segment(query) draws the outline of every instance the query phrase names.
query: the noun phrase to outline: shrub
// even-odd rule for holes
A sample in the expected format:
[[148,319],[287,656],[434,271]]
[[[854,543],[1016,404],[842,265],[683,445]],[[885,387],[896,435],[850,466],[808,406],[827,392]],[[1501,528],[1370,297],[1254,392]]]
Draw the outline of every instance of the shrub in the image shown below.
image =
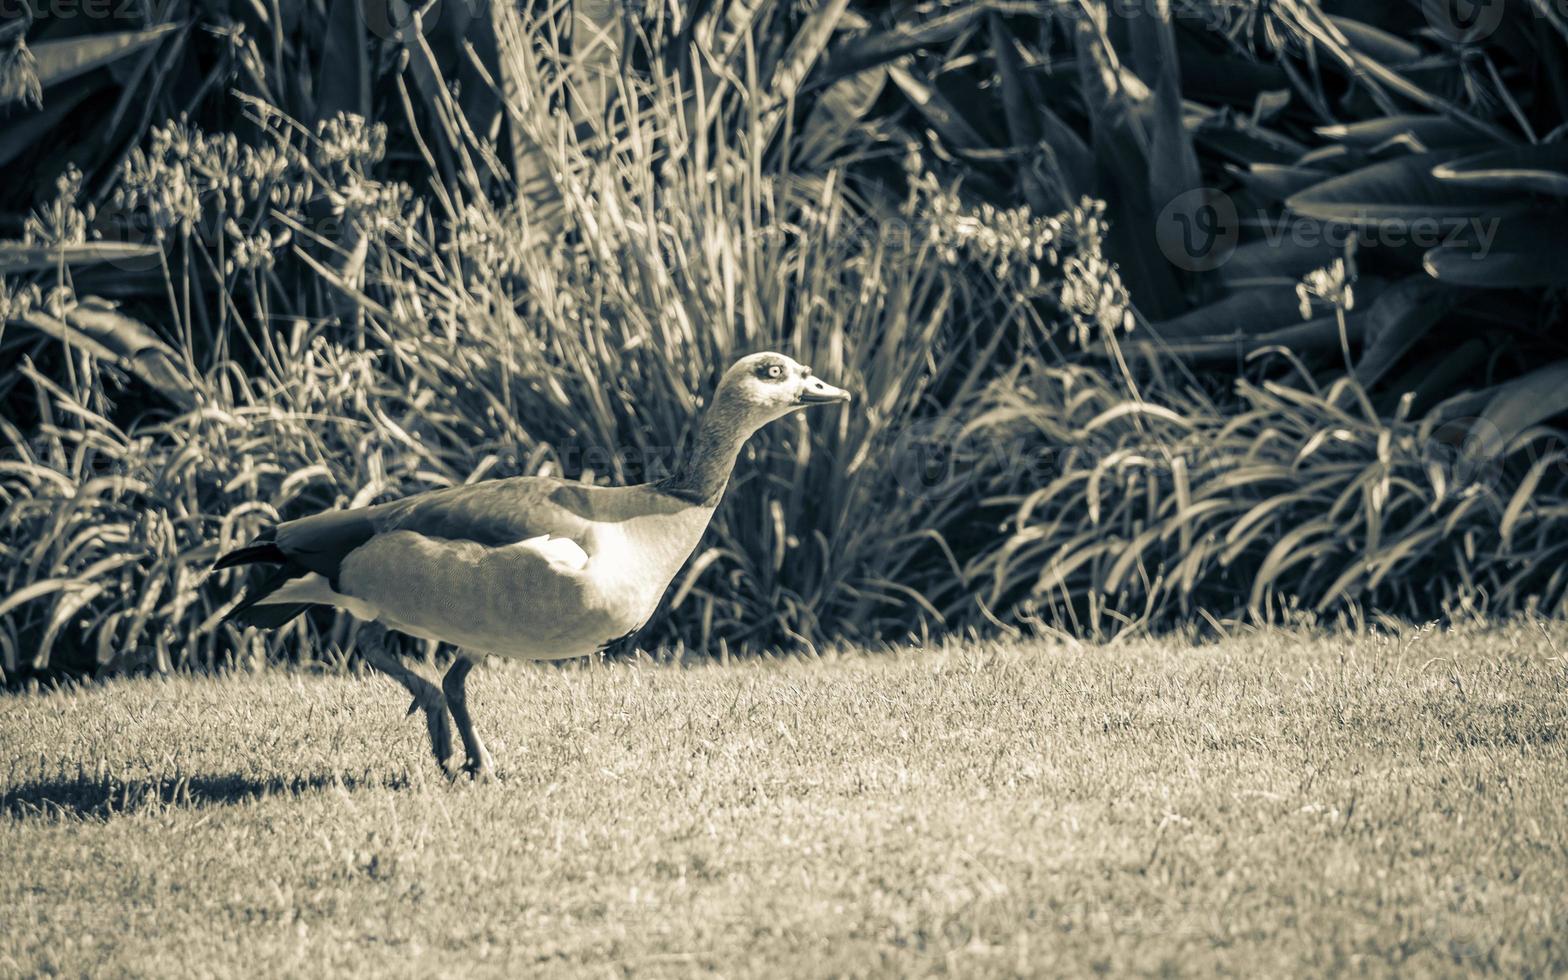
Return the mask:
[[[1050,218],[968,204],[918,170],[902,198],[855,186],[839,166],[795,172],[771,133],[749,125],[691,129],[676,73],[661,62],[616,82],[624,117],[553,112],[550,97],[577,64],[519,21],[498,31],[498,57],[518,150],[509,164],[448,105],[446,144],[461,154],[457,179],[428,193],[372,175],[387,141],[381,129],[348,115],[309,128],[253,101],[254,145],[173,123],[125,161],[112,201],[118,216],[152,232],[112,268],[161,280],[168,337],[81,289],[67,261],[10,290],[12,319],[61,342],[57,378],[29,369],[36,426],[8,426],[0,537],[9,562],[0,622],[5,672],[205,665],[229,661],[244,638],[219,620],[238,584],[232,572],[205,579],[210,559],[268,522],[320,507],[351,505],[492,476],[539,472],[618,482],[655,478],[684,442],[703,395],[734,356],[757,347],[782,347],[858,394],[855,410],[782,427],[753,442],[703,549],[669,598],[681,611],[642,642],[691,645],[713,653],[899,635],[941,622],[927,592],[956,573],[943,533],[969,503],[910,491],[900,477],[896,440],[912,424],[943,424],[995,375],[999,350],[1025,356],[1089,341],[1126,323],[1125,298],[1098,250],[1103,223],[1090,201]],[[46,255],[95,246],[70,181],[27,243]],[[314,657],[344,641],[344,623],[324,617],[251,642],[249,655]],[[172,409],[126,419],[116,400],[157,391]]]
[[1096,370],[1035,366],[993,386],[983,398],[987,408],[968,425],[967,453],[996,461],[981,471],[1008,476],[986,487],[990,503],[1006,513],[1007,533],[969,565],[966,585],[1013,624],[1099,637],[1166,627],[1201,617],[1220,631],[1226,622],[1362,622],[1372,613],[1427,621],[1442,616],[1464,619],[1543,608],[1560,613],[1565,599],[1563,518],[1568,517],[1568,442],[1558,430],[1538,426],[1519,434],[1498,455],[1472,437],[1468,419],[1382,419],[1351,377],[1321,389],[1307,381],[1239,381],[1233,397],[1217,403],[1194,388],[1135,399]]

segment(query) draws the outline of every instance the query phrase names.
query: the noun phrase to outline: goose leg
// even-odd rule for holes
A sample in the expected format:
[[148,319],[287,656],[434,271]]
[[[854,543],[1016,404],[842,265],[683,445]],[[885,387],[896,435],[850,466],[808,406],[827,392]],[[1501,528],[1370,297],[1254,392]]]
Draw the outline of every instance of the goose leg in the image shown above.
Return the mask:
[[466,680],[476,661],[465,655],[459,655],[443,678],[442,685],[447,707],[457,727],[467,759],[464,769],[474,779],[487,779],[493,776],[493,760],[475,730],[466,702]]
[[425,717],[433,755],[441,769],[449,776],[453,775],[455,762],[446,702],[440,689],[403,663],[389,648],[386,628],[378,623],[370,623],[360,631],[367,637],[362,649],[369,663],[404,687],[413,697],[408,713],[423,710]]

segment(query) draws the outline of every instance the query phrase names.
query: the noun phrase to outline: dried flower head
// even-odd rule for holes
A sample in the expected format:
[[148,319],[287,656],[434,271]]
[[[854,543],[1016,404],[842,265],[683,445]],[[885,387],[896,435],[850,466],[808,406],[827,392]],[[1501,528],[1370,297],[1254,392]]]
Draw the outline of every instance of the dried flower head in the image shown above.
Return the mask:
[[1330,266],[1310,271],[1296,287],[1296,291],[1303,320],[1313,319],[1314,299],[1326,304],[1331,308],[1348,312],[1354,308],[1353,286],[1344,259],[1336,259]]

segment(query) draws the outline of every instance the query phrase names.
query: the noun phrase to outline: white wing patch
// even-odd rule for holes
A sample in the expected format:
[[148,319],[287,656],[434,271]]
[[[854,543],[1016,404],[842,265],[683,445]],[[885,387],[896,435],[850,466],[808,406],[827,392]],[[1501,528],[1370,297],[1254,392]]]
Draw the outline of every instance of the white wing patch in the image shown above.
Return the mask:
[[368,621],[377,619],[381,612],[376,606],[363,600],[334,591],[325,577],[313,572],[298,578],[291,579],[278,589],[259,601],[258,605],[313,603],[332,605],[343,609],[359,619]]
[[565,537],[553,537],[546,534],[522,541],[517,546],[534,551],[544,557],[551,564],[575,571],[580,571],[587,565],[589,558],[586,552],[577,542]]

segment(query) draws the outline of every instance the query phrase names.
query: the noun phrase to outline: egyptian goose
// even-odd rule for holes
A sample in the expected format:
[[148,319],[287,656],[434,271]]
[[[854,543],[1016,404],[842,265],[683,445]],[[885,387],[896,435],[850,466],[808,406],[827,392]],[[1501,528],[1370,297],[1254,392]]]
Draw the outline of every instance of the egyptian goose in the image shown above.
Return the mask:
[[[461,735],[469,775],[483,778],[493,771],[492,759],[475,731],[467,708],[465,681],[476,660],[488,654],[536,661],[586,656],[641,628],[656,609],[671,580],[695,549],[720,501],[742,444],[763,425],[811,405],[849,402],[850,393],[827,384],[788,356],[765,351],[742,358],[726,372],[697,428],[691,455],[665,480],[628,487],[599,487],[548,477],[512,477],[434,491],[371,507],[325,512],[272,526],[247,545],[216,560],[214,570],[253,564],[270,566],[268,576],[251,586],[227,618],[242,625],[275,629],[314,605],[335,606],[370,624],[367,659],[414,695],[410,710],[423,709],[436,761],[449,775],[455,772],[448,713]],[[387,629],[453,644],[462,651],[438,687],[392,657],[385,642]]]

